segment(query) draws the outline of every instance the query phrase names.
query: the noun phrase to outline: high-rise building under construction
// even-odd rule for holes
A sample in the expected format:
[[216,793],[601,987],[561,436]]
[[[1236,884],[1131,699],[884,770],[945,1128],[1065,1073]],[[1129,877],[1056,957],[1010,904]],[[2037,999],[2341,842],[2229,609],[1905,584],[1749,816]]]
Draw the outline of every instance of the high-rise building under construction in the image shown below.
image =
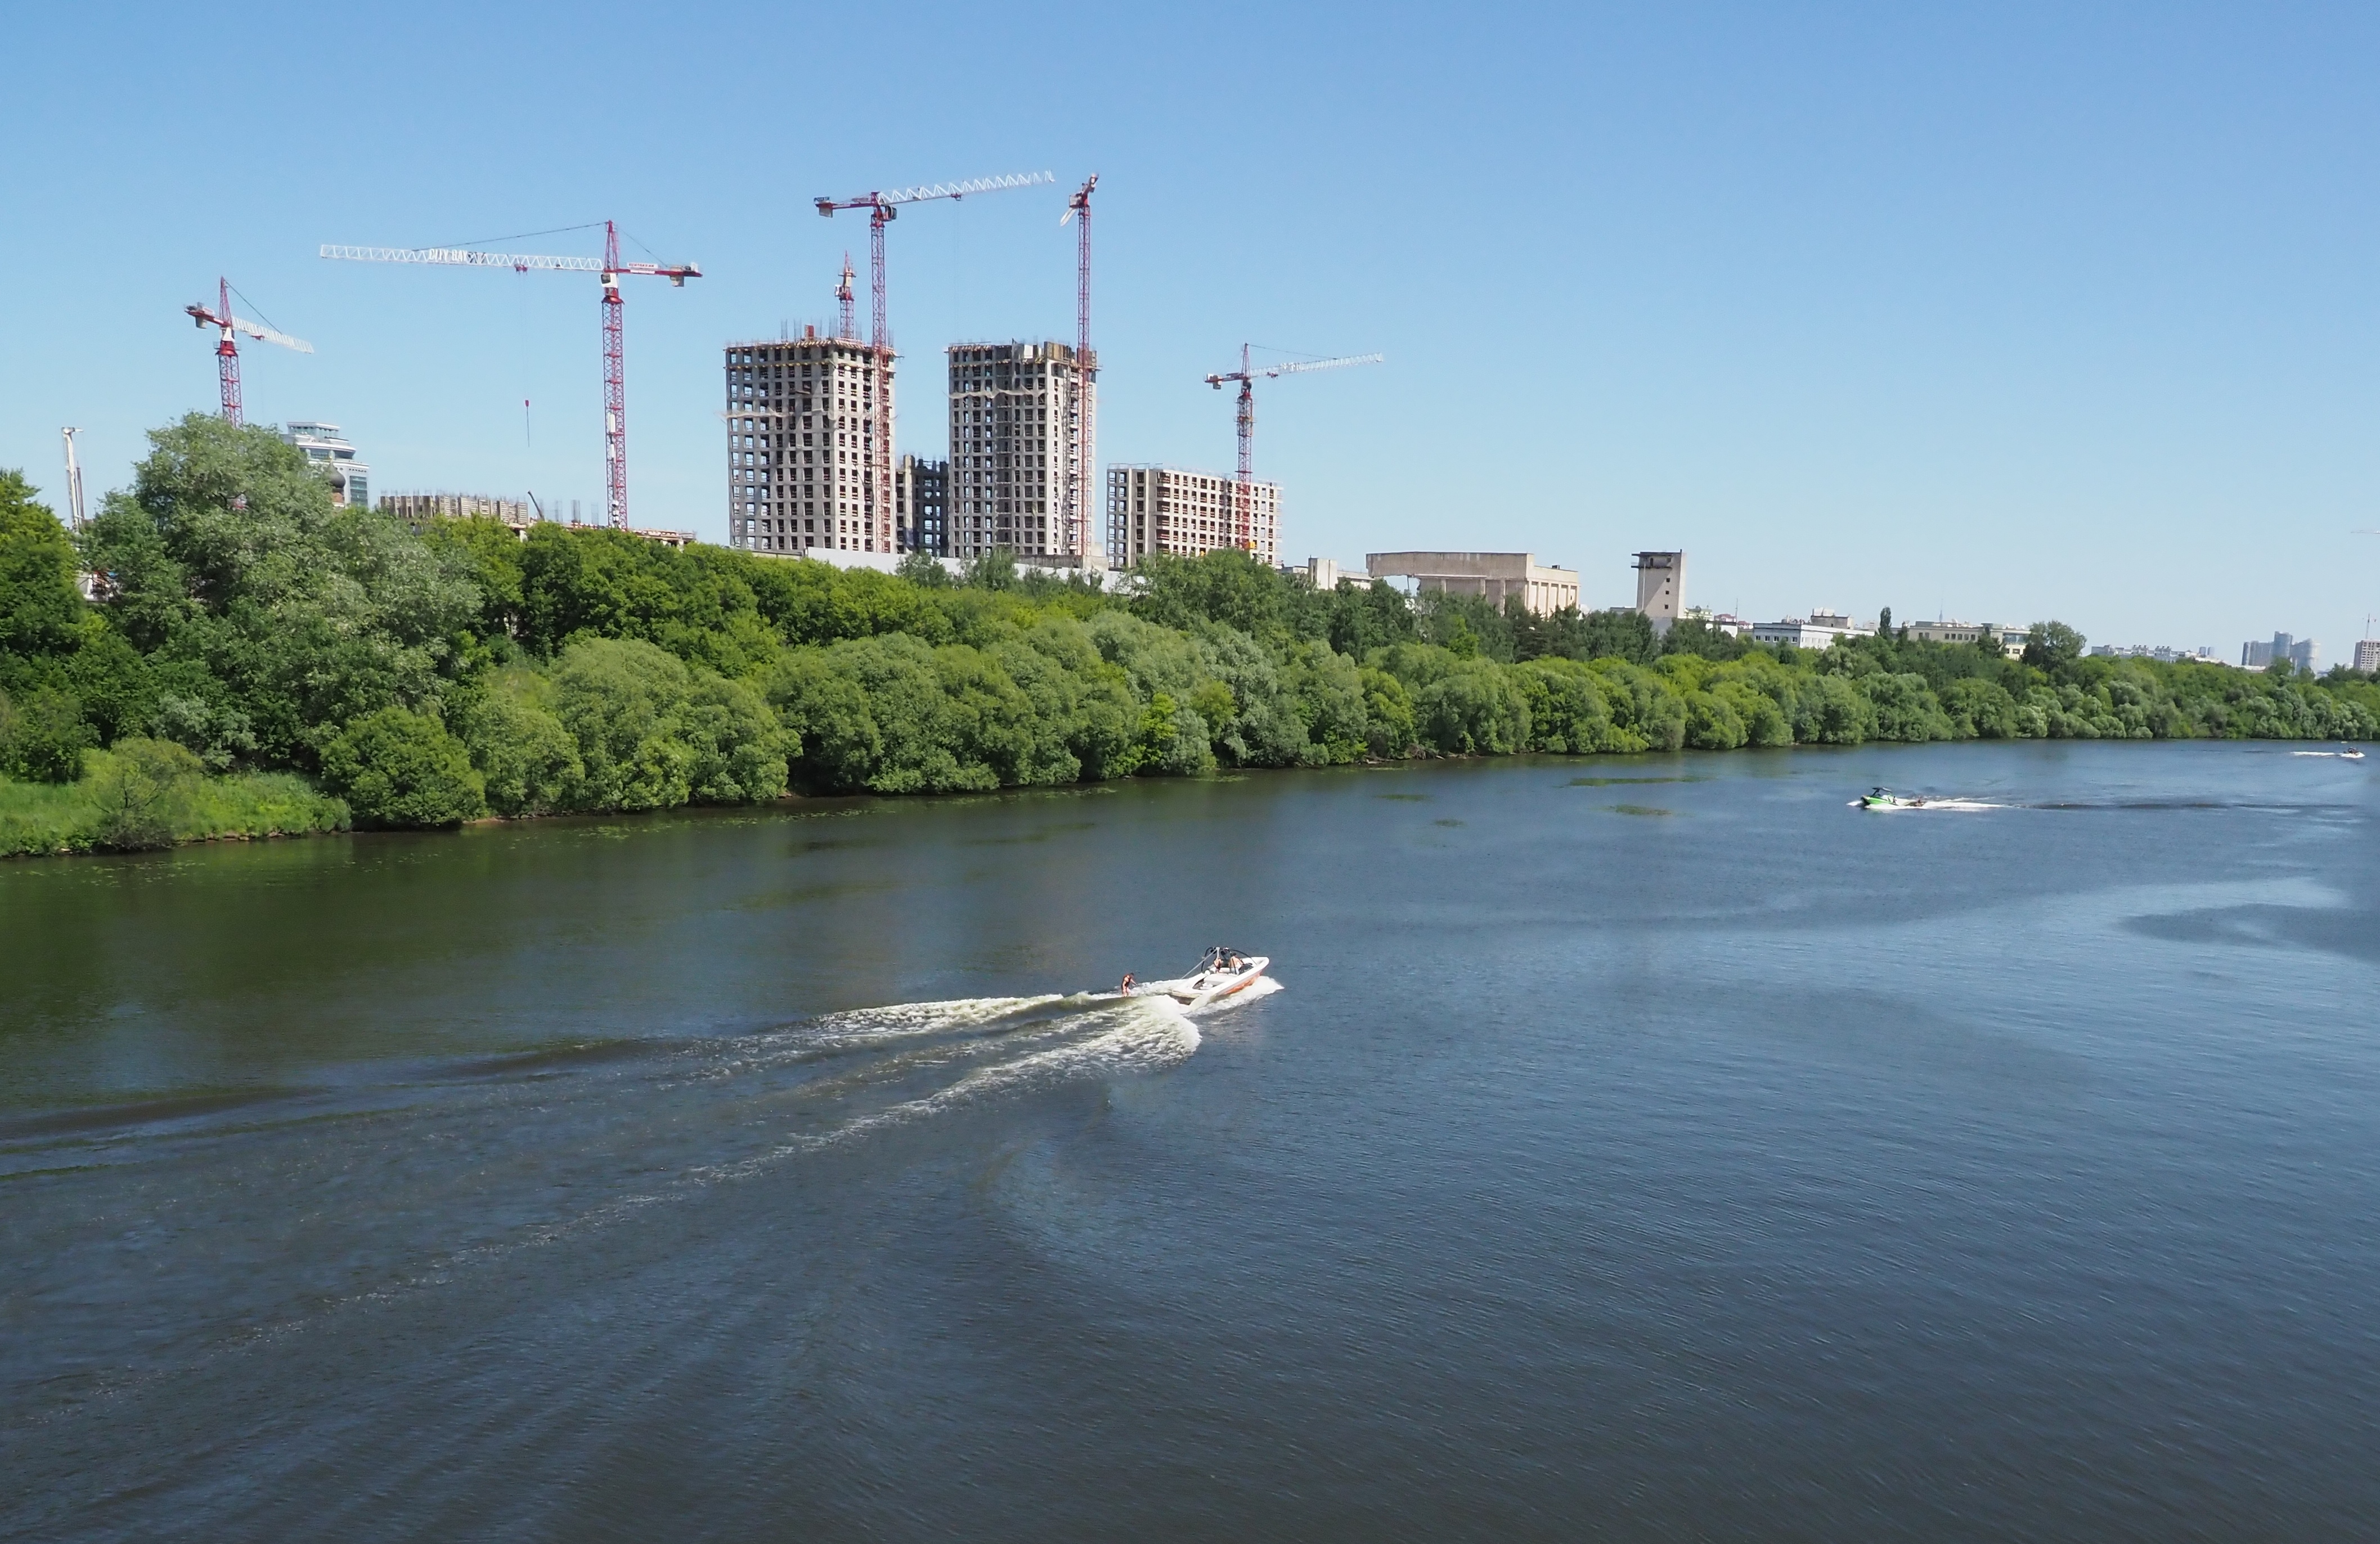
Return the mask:
[[889,431],[893,416],[893,359],[854,337],[823,338],[810,326],[800,339],[731,344],[725,350],[730,546],[753,550],[795,554],[808,548],[870,552],[895,551],[893,476]]
[[[1227,476],[1154,465],[1116,465],[1107,471],[1108,549],[1112,563],[1125,567],[1154,552],[1191,558],[1213,549],[1242,545],[1236,479]],[[1268,481],[1249,485],[1245,541],[1249,550],[1267,566],[1277,564],[1279,549],[1279,486]]]
[[[1096,399],[1096,366],[1087,370],[1072,344],[1014,342],[1005,344],[964,343],[949,347],[951,450],[947,488],[948,556],[970,559],[1000,548],[1036,560],[1067,560],[1098,552],[1095,459],[1091,432]],[[1080,466],[1081,530],[1071,537],[1066,528],[1070,464]]]

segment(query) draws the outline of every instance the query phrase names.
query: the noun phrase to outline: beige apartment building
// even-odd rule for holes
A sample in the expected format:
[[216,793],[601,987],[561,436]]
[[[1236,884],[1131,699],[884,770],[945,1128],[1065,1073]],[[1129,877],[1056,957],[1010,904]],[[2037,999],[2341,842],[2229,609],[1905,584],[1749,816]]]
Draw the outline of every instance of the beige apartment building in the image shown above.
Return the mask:
[[[1235,501],[1237,483],[1232,476],[1157,465],[1116,465],[1108,471],[1108,549],[1117,565],[1128,566],[1153,552],[1191,558],[1216,549],[1239,545]],[[1250,485],[1246,540],[1249,551],[1268,566],[1277,565],[1280,542],[1280,495],[1278,484],[1258,481]]]
[[801,338],[728,344],[724,352],[728,446],[729,544],[739,549],[792,555],[814,548],[832,550],[890,553],[896,549],[891,432],[894,388],[892,357],[855,338],[824,338],[809,326]]
[[[959,344],[948,348],[951,448],[946,489],[946,556],[968,560],[1002,548],[1024,559],[1069,561],[1097,553],[1098,533],[1088,513],[1096,396],[1096,361],[1078,361],[1075,348],[1063,343]],[[1085,509],[1080,534],[1071,541],[1065,525],[1070,475],[1079,479]]]

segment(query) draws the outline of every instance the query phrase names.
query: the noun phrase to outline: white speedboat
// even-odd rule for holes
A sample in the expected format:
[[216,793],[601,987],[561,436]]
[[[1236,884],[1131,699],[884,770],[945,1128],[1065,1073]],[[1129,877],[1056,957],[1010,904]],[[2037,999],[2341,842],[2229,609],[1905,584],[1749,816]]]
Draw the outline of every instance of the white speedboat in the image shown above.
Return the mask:
[[1262,978],[1270,962],[1269,957],[1251,956],[1234,949],[1220,947],[1209,950],[1193,972],[1182,978],[1141,983],[1132,988],[1134,995],[1164,995],[1190,1007],[1201,1007],[1242,992]]

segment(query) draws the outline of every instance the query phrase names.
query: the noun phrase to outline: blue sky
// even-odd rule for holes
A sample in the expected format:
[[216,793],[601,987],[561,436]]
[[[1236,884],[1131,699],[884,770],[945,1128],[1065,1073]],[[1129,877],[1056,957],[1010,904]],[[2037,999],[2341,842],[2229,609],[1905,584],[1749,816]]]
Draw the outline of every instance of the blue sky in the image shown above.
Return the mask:
[[[315,356],[245,350],[249,417],[343,423],[388,491],[430,488],[601,500],[598,320],[592,277],[331,264],[318,245],[466,242],[616,217],[637,243],[706,269],[686,290],[632,281],[627,310],[632,494],[638,522],[725,533],[719,346],[825,317],[844,247],[865,265],[865,224],[815,214],[816,195],[1047,168],[1062,186],[911,210],[890,233],[905,451],[943,449],[940,348],[954,339],[1071,336],[1073,264],[1063,191],[1097,170],[1102,458],[1230,467],[1231,403],[1201,383],[1246,341],[1308,355],[1383,351],[1389,363],[1260,387],[1257,470],[1283,483],[1289,555],[1421,547],[1523,549],[1579,570],[1589,603],[1627,599],[1633,549],[1686,548],[1690,599],[1767,618],[1826,603],[1863,614],[2069,620],[2095,640],[2219,646],[2286,628],[2344,656],[2380,598],[2380,516],[2374,163],[2380,11],[2291,6],[40,6],[5,0],[12,82],[0,105],[7,326],[0,355],[0,461],[55,486],[60,423],[80,424],[92,491],[125,482],[146,428],[214,402],[209,343],[179,312],[224,273]],[[513,242],[516,250],[596,250],[586,233]]]

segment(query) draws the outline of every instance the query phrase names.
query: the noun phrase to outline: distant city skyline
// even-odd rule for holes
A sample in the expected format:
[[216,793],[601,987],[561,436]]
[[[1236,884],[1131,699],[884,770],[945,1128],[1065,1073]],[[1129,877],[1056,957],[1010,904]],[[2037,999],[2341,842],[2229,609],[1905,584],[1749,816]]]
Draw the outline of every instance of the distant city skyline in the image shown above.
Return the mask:
[[[380,488],[603,503],[595,279],[322,262],[322,242],[599,252],[601,231],[522,235],[616,218],[630,256],[700,261],[699,283],[631,284],[625,326],[633,518],[725,541],[717,372],[722,345],[830,320],[846,250],[865,268],[867,231],[810,200],[913,183],[1050,169],[1054,185],[910,210],[888,230],[890,322],[910,381],[892,451],[939,461],[951,452],[937,355],[957,341],[1073,339],[1074,232],[1058,224],[1068,189],[1096,170],[1099,461],[1230,471],[1232,400],[1203,384],[1253,340],[1269,358],[1383,351],[1389,363],[1259,395],[1256,474],[1281,487],[1282,561],[1388,549],[1529,550],[1579,573],[1585,605],[1627,605],[1637,549],[1693,551],[1694,599],[1765,620],[1826,602],[1864,614],[2069,621],[2096,643],[2239,646],[2283,629],[2348,660],[2379,597],[2380,528],[2380,276],[2371,270],[2380,18],[2360,7],[1906,8],[1322,7],[1085,14],[912,6],[619,11],[429,4],[243,10],[234,49],[202,13],[52,7],[11,15],[25,69],[0,107],[0,188],[18,235],[0,266],[21,306],[0,380],[0,454],[66,510],[59,426],[76,424],[89,504],[127,481],[144,430],[214,404],[212,344],[181,312],[226,275],[261,319],[316,346],[244,355],[249,421],[337,423]],[[900,64],[892,105],[861,70],[804,75],[795,135],[778,133],[768,90],[722,90],[722,74],[837,47]],[[1063,112],[987,113],[985,79],[1029,80]]]

